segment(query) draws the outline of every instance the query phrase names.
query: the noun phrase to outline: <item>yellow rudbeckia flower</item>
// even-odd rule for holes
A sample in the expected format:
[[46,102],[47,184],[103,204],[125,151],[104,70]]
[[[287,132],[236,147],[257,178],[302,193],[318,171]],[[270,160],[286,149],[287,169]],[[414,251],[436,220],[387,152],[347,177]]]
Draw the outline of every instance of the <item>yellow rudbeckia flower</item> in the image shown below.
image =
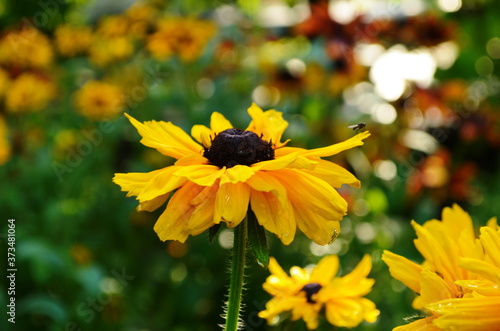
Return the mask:
[[373,302],[363,297],[371,291],[375,280],[367,278],[372,266],[371,257],[366,254],[352,272],[342,277],[335,277],[339,266],[339,258],[335,255],[330,255],[323,258],[311,271],[295,266],[290,269],[290,277],[285,273],[274,258],[270,259],[269,269],[271,274],[263,285],[264,289],[274,297],[266,305],[266,310],[260,312],[259,317],[267,319],[268,323],[272,324],[279,321],[278,316],[282,313],[291,311],[291,318],[295,321],[300,319],[304,320],[308,329],[316,329],[318,325],[318,317],[322,308],[326,307],[326,317],[329,323],[336,326],[352,328],[358,325],[364,320],[371,323],[376,321],[379,313]]
[[[491,241],[492,236],[487,237],[482,234],[480,241],[475,238],[472,220],[468,214],[457,205],[443,209],[442,221],[434,220],[428,221],[422,226],[413,221],[412,224],[417,234],[415,245],[426,260],[421,264],[415,263],[403,257],[385,250],[381,259],[389,266],[389,271],[394,278],[399,280],[419,295],[413,303],[414,308],[421,310],[429,316],[403,326],[397,327],[393,331],[444,330],[494,330],[495,328],[482,328],[492,322],[499,323],[498,312],[498,306],[490,306],[481,315],[480,310],[486,301],[481,301],[485,295],[495,293],[499,296],[500,272],[500,239]],[[494,222],[490,221],[489,226],[481,228],[481,232],[491,234],[498,231]],[[490,265],[496,260],[497,266]],[[499,283],[492,283],[496,278]],[[466,321],[470,323],[466,328]],[[475,301],[478,305],[473,307]],[[488,311],[491,315],[486,317]],[[498,329],[500,324],[495,324]]]
[[174,165],[147,173],[116,174],[113,180],[130,196],[136,196],[139,201],[138,210],[154,211],[169,199],[166,209],[156,223],[154,228],[161,240],[176,240],[184,242],[189,235],[197,235],[224,221],[230,229],[236,226],[245,218],[249,205],[261,226],[278,236],[284,244],[289,244],[294,238],[297,227],[311,239],[322,246],[328,243],[340,232],[339,222],[346,213],[347,203],[335,189],[344,184],[359,187],[360,183],[350,172],[331,162],[320,159],[363,144],[362,140],[369,136],[369,132],[363,132],[344,142],[326,147],[309,150],[300,148],[284,147],[287,142],[281,142],[282,135],[288,124],[283,118],[281,113],[274,110],[264,111],[254,104],[247,110],[253,120],[245,130],[235,129],[223,115],[216,112],[212,114],[210,128],[196,124],[190,132],[196,141],[178,127],[171,123],[152,121],[142,123],[127,115],[132,124],[136,127],[143,138],[140,142],[149,147],[156,148],[160,153],[178,159]]

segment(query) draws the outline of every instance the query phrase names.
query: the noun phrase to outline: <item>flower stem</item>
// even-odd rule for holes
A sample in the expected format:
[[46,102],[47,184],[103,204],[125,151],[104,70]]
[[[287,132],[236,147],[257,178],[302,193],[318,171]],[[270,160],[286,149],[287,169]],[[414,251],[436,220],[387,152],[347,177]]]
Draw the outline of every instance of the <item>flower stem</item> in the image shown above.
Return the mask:
[[233,251],[231,265],[231,270],[229,296],[227,306],[225,331],[235,331],[238,329],[239,321],[239,314],[241,305],[245,263],[246,248],[247,242],[247,217],[234,229],[234,238]]

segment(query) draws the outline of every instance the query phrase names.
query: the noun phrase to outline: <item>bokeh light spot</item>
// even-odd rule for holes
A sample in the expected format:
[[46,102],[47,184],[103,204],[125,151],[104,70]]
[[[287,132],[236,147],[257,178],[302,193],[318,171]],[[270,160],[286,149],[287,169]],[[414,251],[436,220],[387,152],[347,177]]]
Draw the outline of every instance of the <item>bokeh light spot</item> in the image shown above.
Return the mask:
[[389,181],[395,178],[397,174],[397,168],[394,162],[390,160],[379,160],[374,163],[374,172],[376,176],[384,180]]

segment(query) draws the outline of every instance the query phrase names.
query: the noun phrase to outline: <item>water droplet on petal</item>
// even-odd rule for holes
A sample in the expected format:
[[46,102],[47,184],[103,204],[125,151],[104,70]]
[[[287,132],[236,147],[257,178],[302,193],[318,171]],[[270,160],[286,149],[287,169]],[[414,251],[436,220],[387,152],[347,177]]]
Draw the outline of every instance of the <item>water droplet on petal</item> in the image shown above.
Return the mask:
[[339,236],[340,234],[335,228],[332,236],[329,242],[328,243],[328,244],[332,244]]

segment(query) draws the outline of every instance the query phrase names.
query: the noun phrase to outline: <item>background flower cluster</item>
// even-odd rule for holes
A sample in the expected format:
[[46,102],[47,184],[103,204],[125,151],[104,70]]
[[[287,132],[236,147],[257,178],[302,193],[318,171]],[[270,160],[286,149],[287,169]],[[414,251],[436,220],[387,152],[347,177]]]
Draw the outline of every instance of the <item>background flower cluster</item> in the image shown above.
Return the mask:
[[[124,330],[155,329],[184,330],[194,326],[205,331],[222,322],[219,310],[225,290],[226,253],[232,233],[224,228],[216,241],[209,245],[205,236],[192,237],[185,243],[159,241],[151,229],[159,213],[136,213],[134,199],[126,199],[111,181],[114,172],[145,172],[170,165],[174,161],[142,147],[123,115],[125,111],[141,121],[153,119],[171,121],[188,131],[194,124],[208,124],[211,112],[220,112],[236,126],[245,127],[249,120],[246,110],[253,101],[263,108],[280,110],[290,125],[285,135],[298,147],[315,148],[347,139],[356,133],[346,127],[364,121],[372,135],[362,147],[331,159],[354,173],[363,182],[360,190],[343,187],[340,192],[349,203],[349,212],[342,222],[342,234],[332,245],[318,246],[300,234],[291,246],[282,247],[276,238],[269,237],[270,250],[283,267],[316,263],[326,254],[338,254],[346,275],[366,253],[372,255],[375,286],[368,296],[382,313],[375,324],[361,324],[356,330],[386,330],[402,324],[402,319],[412,313],[413,293],[391,277],[380,256],[385,249],[419,262],[423,261],[411,241],[415,235],[409,221],[420,223],[439,216],[443,207],[457,203],[471,214],[477,228],[491,217],[500,215],[500,120],[500,67],[499,8],[494,0],[302,1],[116,1],[0,1],[0,216],[17,219],[17,262],[21,267],[17,281],[18,327],[43,330],[68,329]],[[269,298],[261,287],[269,271],[252,266],[243,319],[248,329],[265,329],[265,321],[257,317]],[[0,303],[7,303],[6,291],[1,291]]]

